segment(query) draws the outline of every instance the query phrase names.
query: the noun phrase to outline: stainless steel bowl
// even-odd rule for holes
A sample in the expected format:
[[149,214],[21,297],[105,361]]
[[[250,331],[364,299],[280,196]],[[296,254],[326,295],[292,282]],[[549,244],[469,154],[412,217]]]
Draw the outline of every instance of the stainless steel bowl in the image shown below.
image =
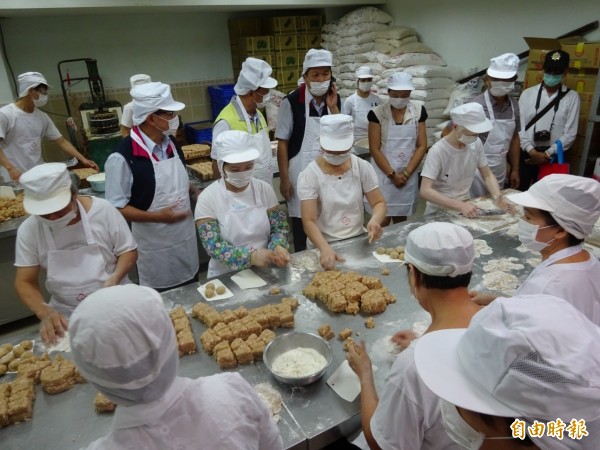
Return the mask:
[[[263,360],[266,367],[277,380],[285,384],[296,386],[304,386],[312,383],[321,378],[329,366],[332,360],[332,351],[329,343],[319,336],[311,333],[301,332],[291,332],[279,336],[267,345],[263,354]],[[318,372],[301,377],[289,377],[283,376],[273,371],[272,366],[273,361],[279,356],[285,352],[295,349],[300,347],[316,349],[326,360],[326,365]]]

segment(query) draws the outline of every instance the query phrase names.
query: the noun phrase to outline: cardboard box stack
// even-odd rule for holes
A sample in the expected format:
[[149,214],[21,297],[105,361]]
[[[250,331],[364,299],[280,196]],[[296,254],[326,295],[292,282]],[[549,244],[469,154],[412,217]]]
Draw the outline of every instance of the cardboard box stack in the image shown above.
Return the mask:
[[297,87],[297,81],[301,74],[303,61],[307,50],[311,48],[321,48],[321,30],[324,18],[320,15],[311,15],[309,16],[287,16],[247,19],[229,19],[229,31],[234,77],[237,79],[243,61],[250,56],[265,60],[273,67],[273,76],[278,82],[277,90],[287,93]]
[[553,49],[561,48],[569,54],[570,58],[569,69],[565,77],[565,85],[579,94],[580,98],[580,109],[577,138],[572,146],[566,153],[566,159],[571,165],[571,173],[577,173],[584,148],[584,142],[595,89],[598,81],[598,74],[600,66],[600,42],[586,42],[581,38],[569,38],[560,40],[544,38],[534,38],[526,37],[525,40],[530,48],[528,64],[525,79],[525,88],[530,87],[542,82],[543,76],[543,63],[547,53]]

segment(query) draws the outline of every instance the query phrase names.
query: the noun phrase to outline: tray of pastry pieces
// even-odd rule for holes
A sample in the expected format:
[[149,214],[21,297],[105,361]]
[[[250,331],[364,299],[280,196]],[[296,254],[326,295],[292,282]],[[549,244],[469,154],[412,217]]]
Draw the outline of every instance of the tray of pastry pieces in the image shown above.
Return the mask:
[[181,147],[184,155],[185,160],[188,161],[194,160],[202,158],[210,158],[211,148],[208,144],[192,144],[186,145]]
[[[23,205],[23,193],[15,194],[11,187],[1,187],[8,190],[6,191],[0,191],[0,223],[26,215]],[[11,192],[9,194],[5,192]]]
[[198,163],[187,164],[188,170],[189,173],[197,178],[202,181],[207,181],[215,179],[212,166],[212,161],[203,161]]

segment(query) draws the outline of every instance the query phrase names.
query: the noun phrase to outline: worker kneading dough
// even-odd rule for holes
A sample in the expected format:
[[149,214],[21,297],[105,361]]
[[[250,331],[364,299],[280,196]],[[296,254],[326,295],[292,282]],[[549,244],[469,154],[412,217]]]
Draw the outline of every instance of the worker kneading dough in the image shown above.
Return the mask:
[[367,198],[373,214],[367,225],[370,240],[377,240],[382,234],[381,224],[386,214],[386,206],[378,184],[374,169],[365,161],[351,154],[353,139],[353,117],[343,114],[323,116],[320,120],[320,138],[321,154],[300,173],[298,181],[298,196],[301,202],[302,222],[309,241],[306,243],[320,249],[322,266],[326,269],[334,269],[336,261],[344,260],[329,246],[331,242],[353,237],[363,233],[364,215],[363,197]]
[[175,448],[237,449],[248,448],[279,450],[283,448],[281,437],[269,411],[249,384],[237,373],[227,373],[193,379],[177,376],[179,359],[175,331],[159,293],[150,288],[130,284],[103,289],[91,295],[74,313],[70,325],[70,335],[73,358],[78,368],[87,381],[110,400],[117,404],[112,429],[108,435],[90,444],[86,449]]
[[[16,274],[15,287],[20,300],[41,319],[40,332],[43,341],[55,342],[57,335],[62,336],[67,326],[67,320],[75,308],[90,294],[103,287],[129,282],[127,275],[137,260],[136,244],[124,219],[112,205],[103,199],[78,195],[64,164],[60,163],[50,163],[37,166],[21,175],[21,183],[24,189],[24,208],[31,216],[18,228],[16,244]],[[45,302],[38,283],[38,276],[41,268],[47,273],[46,286],[51,295],[49,305]]]
[[213,143],[213,149],[216,154],[219,171],[224,176],[203,191],[198,200],[195,211],[195,219],[201,241],[207,253],[211,256],[207,276],[211,278],[221,274],[254,266],[264,267],[270,264],[285,266],[290,260],[287,237],[289,229],[285,212],[280,209],[275,193],[271,185],[264,181],[253,177],[254,164],[260,153],[255,147],[256,142],[247,132],[236,130],[222,132]]

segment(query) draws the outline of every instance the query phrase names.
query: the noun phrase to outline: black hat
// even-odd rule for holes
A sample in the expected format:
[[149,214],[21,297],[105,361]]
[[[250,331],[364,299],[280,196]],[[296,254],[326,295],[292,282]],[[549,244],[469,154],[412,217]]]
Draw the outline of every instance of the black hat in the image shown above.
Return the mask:
[[556,69],[561,72],[565,72],[568,68],[570,59],[569,54],[562,50],[552,50],[546,54],[544,62],[543,69],[546,70]]

